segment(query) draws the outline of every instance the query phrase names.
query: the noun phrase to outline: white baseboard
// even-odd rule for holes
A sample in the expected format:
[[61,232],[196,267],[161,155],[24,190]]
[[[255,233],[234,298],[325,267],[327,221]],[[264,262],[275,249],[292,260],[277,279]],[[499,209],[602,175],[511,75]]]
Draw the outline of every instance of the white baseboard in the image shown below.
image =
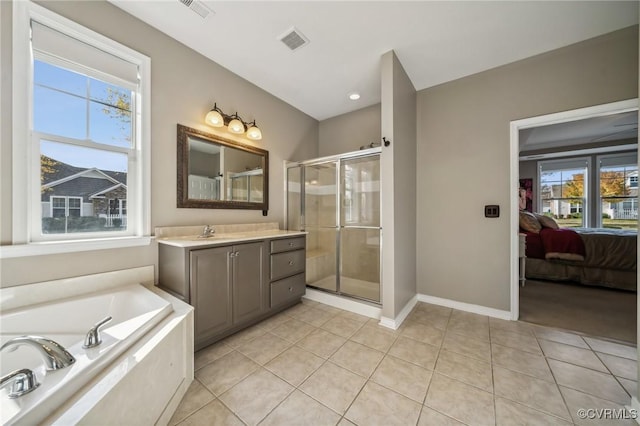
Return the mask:
[[411,298],[397,316],[393,319],[386,317],[381,317],[379,325],[396,330],[397,330],[406,318],[417,303],[418,301],[418,296],[416,295]]
[[456,301],[422,294],[417,294],[417,301],[453,308],[459,310],[487,316],[507,320],[511,320],[511,312],[509,311],[500,310],[483,306]]
[[634,419],[635,419],[636,423],[640,424],[640,403],[637,397],[636,396],[632,396],[631,400],[630,405],[625,407],[631,414]]
[[306,293],[303,298],[325,304],[330,306],[348,311],[375,319],[380,319],[381,315],[381,308],[368,304],[365,302],[361,302],[313,289],[307,288]]

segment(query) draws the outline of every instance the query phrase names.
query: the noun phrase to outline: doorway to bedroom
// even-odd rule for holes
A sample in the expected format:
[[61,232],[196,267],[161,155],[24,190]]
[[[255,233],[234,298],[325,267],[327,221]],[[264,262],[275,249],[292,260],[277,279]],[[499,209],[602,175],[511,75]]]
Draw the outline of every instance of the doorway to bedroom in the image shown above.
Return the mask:
[[[513,319],[569,330],[636,344],[637,288],[638,162],[638,100],[619,102],[520,120],[511,123],[511,181],[513,213],[511,217],[512,229],[519,230],[511,238],[512,257],[511,310]],[[521,250],[520,238],[525,243]]]

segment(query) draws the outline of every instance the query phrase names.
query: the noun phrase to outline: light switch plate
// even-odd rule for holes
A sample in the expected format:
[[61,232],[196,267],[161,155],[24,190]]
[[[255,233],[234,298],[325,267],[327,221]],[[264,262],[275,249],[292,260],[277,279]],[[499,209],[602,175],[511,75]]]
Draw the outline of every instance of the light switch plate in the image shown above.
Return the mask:
[[485,213],[485,217],[490,218],[498,218],[500,214],[500,209],[499,205],[486,205],[484,209]]

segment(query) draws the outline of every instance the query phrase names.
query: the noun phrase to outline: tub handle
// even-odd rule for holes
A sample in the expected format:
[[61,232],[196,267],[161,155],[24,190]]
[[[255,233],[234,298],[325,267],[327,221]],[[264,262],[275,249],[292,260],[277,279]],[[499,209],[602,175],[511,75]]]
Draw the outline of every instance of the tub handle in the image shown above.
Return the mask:
[[0,387],[9,386],[8,398],[15,399],[36,389],[40,385],[36,378],[36,377],[32,370],[26,368],[18,370],[12,372],[0,379]]
[[95,347],[101,344],[102,340],[100,334],[100,328],[111,321],[113,317],[108,316],[97,323],[89,330],[85,338],[84,346],[82,347],[86,349]]

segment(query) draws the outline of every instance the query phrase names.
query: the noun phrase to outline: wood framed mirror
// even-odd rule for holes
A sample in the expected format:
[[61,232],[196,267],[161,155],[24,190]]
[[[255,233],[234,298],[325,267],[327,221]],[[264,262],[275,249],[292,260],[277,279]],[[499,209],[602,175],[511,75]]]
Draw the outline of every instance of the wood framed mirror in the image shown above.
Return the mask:
[[217,136],[178,124],[177,129],[177,208],[243,209],[263,210],[263,215],[268,209],[268,151]]

